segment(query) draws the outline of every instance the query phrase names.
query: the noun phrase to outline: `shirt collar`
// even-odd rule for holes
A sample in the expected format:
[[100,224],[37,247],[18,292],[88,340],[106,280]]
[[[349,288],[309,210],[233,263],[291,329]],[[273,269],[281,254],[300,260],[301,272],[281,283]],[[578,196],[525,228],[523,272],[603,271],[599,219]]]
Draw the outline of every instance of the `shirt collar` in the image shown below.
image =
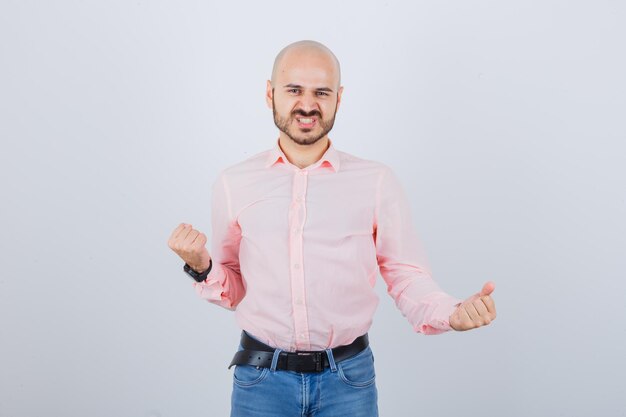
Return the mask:
[[[319,160],[313,164],[303,169],[306,170],[314,169],[320,166],[330,166],[336,173],[339,169],[340,165],[340,157],[330,138],[328,140],[329,144],[328,148]],[[289,162],[279,145],[279,140],[278,138],[269,152],[264,167],[269,169],[278,163],[289,163]]]

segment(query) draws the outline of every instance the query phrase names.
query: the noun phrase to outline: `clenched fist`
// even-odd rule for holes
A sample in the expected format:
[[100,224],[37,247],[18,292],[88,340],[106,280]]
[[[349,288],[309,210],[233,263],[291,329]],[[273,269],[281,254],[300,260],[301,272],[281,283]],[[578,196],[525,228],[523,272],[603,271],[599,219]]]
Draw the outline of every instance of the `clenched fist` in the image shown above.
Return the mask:
[[190,224],[181,223],[172,233],[168,241],[168,246],[184,260],[191,268],[197,272],[202,272],[209,268],[211,258],[208,251],[205,246],[207,238],[204,234],[192,228]]

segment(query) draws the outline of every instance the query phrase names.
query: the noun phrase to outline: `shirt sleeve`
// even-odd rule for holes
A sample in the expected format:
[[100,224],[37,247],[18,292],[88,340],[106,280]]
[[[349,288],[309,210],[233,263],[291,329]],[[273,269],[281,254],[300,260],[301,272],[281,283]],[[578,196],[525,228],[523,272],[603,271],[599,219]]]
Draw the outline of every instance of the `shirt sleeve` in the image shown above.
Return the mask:
[[239,255],[239,247],[241,239],[241,230],[237,222],[233,219],[230,192],[222,171],[212,186],[211,205],[211,249],[210,254],[212,261],[212,268],[205,281],[192,283],[197,293],[201,298],[230,310],[234,310],[245,295],[246,289],[240,272]]
[[385,165],[379,177],[376,200],[375,243],[378,263],[381,275],[387,285],[387,291],[394,301],[397,307],[410,323],[415,331],[428,335],[436,335],[452,329],[449,323],[449,317],[463,300],[445,293],[432,278],[425,252],[415,231],[407,198],[403,188],[393,170]]

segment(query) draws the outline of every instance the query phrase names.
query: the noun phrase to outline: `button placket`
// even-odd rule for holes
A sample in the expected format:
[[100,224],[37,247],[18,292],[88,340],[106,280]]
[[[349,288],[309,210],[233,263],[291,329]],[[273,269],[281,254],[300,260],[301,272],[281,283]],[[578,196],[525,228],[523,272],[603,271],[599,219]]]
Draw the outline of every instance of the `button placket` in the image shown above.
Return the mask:
[[294,175],[293,182],[291,210],[289,217],[290,221],[289,227],[292,232],[290,236],[290,244],[291,282],[294,317],[294,326],[296,334],[296,349],[301,350],[305,350],[310,349],[309,331],[306,307],[305,302],[305,290],[303,260],[303,236],[302,231],[306,217],[306,208],[307,170],[300,170]]

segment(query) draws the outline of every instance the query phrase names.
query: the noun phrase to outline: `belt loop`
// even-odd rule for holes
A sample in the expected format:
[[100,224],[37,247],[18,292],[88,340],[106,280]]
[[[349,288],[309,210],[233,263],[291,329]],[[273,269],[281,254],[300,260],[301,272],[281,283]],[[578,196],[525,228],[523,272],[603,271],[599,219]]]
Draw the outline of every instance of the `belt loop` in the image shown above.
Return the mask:
[[270,368],[270,371],[276,371],[277,364],[279,356],[282,351],[282,349],[278,348],[276,348],[273,354],[272,360]]
[[328,349],[325,349],[328,358],[331,371],[332,372],[336,372],[337,370],[337,368],[331,348],[326,348]]

